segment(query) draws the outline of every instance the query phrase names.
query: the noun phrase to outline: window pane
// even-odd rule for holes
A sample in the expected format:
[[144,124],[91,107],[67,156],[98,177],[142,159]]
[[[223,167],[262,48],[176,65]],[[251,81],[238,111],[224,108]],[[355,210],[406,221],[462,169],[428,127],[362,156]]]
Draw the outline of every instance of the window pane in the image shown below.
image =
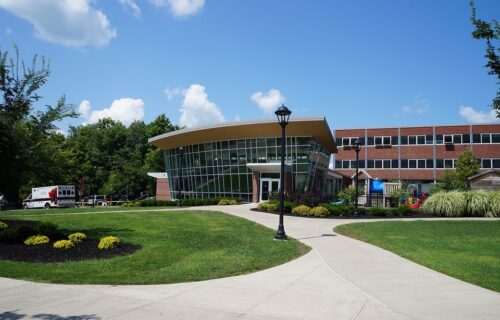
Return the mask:
[[453,168],[453,160],[451,159],[445,159],[444,162],[444,167],[447,168]]
[[409,143],[407,144],[414,145],[416,144],[416,136],[409,136]]
[[496,169],[500,169],[500,159],[493,159],[493,168]]
[[417,162],[418,168],[423,169],[424,169],[426,164],[426,160],[422,159],[419,159]]
[[398,161],[397,159],[393,159],[392,161],[392,165],[391,166],[393,169],[398,168]]
[[453,136],[451,135],[445,135],[443,136],[444,142],[445,143],[453,143]]
[[401,159],[401,168],[408,168],[408,160],[406,159]]
[[434,164],[433,163],[433,159],[426,159],[426,168],[433,168]]
[[462,143],[470,143],[470,134],[463,134],[462,137]]
[[342,168],[342,164],[341,160],[335,160],[335,168],[337,169]]
[[391,144],[394,145],[398,145],[399,141],[398,140],[398,136],[392,136],[391,139]]
[[436,168],[444,168],[444,163],[443,159],[436,159]]
[[360,145],[365,145],[365,137],[360,137],[359,140]]
[[343,160],[342,163],[342,168],[345,169],[349,169],[350,167],[349,165],[350,161],[348,160]]
[[374,160],[368,160],[367,165],[368,163],[367,167],[370,168],[374,168]]
[[408,136],[401,136],[400,139],[401,140],[400,143],[402,145],[407,145],[408,143]]
[[343,137],[342,142],[344,146],[349,146],[350,144],[350,138],[344,138]]
[[426,138],[426,144],[433,144],[433,135],[426,135],[425,140]]
[[479,134],[473,134],[473,143],[481,143],[481,135]]
[[337,146],[342,146],[343,144],[343,138],[336,138],[336,142]]
[[500,143],[500,134],[492,134],[492,141],[490,142],[495,143]]
[[365,160],[359,160],[359,168],[365,168]]
[[389,168],[390,170],[391,166],[391,160],[383,160],[383,167],[387,169]]
[[368,137],[368,141],[367,145],[374,145],[374,137]]
[[436,144],[443,144],[443,135],[436,135]]
[[375,137],[375,145],[381,145],[382,143],[382,137]]
[[481,134],[481,137],[482,143],[488,143],[492,142],[490,140],[490,134]]
[[413,160],[409,160],[409,168],[416,168],[417,166],[417,162],[414,158]]
[[421,135],[423,136],[418,136],[417,139],[418,139],[417,142],[420,146],[421,145],[425,144],[425,136]]
[[375,168],[382,168],[382,160],[375,160]]
[[383,137],[383,144],[386,145],[390,145],[391,143],[391,137]]
[[453,135],[453,142],[456,144],[461,144],[462,142],[462,135],[460,134],[457,134]]
[[492,163],[491,159],[482,159],[482,166],[480,167],[487,169],[491,168]]

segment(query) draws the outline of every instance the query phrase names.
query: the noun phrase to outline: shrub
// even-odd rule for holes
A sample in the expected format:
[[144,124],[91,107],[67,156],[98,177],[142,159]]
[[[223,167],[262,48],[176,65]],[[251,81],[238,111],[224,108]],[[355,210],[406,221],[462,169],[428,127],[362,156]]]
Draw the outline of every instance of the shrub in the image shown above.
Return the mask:
[[57,249],[66,250],[74,247],[74,243],[70,240],[58,240],[60,241],[56,241],[53,245],[53,247]]
[[24,242],[24,244],[29,245],[40,245],[49,243],[50,241],[49,237],[48,237],[44,235],[35,235],[27,238]]
[[393,215],[398,216],[405,215],[409,215],[411,212],[411,210],[409,206],[405,204],[399,207],[393,208],[391,211]]
[[234,199],[228,199],[224,198],[220,200],[217,204],[218,205],[237,205],[238,203],[238,201]]
[[119,242],[119,238],[114,236],[108,236],[101,238],[100,241],[98,245],[98,249],[103,250],[111,249],[116,247],[116,246]]
[[270,201],[260,203],[258,207],[258,208],[267,212],[278,212],[279,210],[279,203],[274,200],[270,200]]
[[51,222],[45,221],[46,222],[41,222],[36,226],[36,230],[38,234],[48,235],[49,237],[57,232],[58,227],[57,224]]
[[79,243],[87,239],[87,237],[84,233],[78,232],[77,232],[69,235],[68,238],[70,240],[74,243]]
[[15,243],[20,242],[19,240],[21,239],[17,230],[18,229],[14,229],[10,228],[12,229],[8,229],[1,231],[0,232],[0,242],[7,243]]
[[0,231],[8,228],[8,225],[5,223],[1,221],[0,222]]
[[423,211],[427,214],[434,214],[434,215],[450,217],[463,216],[467,211],[467,200],[463,192],[454,191],[450,192],[439,192],[434,194],[427,199],[422,207]]
[[483,191],[476,191],[474,192],[469,192],[465,193],[467,200],[467,214],[473,216],[478,216],[485,217],[490,210],[491,205],[490,201],[490,197],[487,192]]
[[21,224],[16,228],[20,239],[25,239],[30,236],[37,234],[37,232],[34,227],[25,224]]
[[311,214],[311,209],[309,206],[305,205],[300,205],[292,209],[292,214],[302,216],[310,216]]
[[500,217],[500,191],[496,191],[494,192],[489,192],[490,202],[490,208],[486,215],[486,216],[491,217]]
[[[338,195],[339,199],[346,200],[348,204],[349,203],[353,203],[354,202],[355,194],[356,190],[354,186],[350,186],[348,187],[343,189]],[[362,192],[358,186],[358,190],[359,194],[362,194],[363,190]]]
[[318,206],[313,208],[310,210],[310,215],[318,217],[324,217],[328,216],[330,212],[329,211],[328,209],[322,206]]
[[139,202],[134,202],[133,205],[133,207],[141,207],[141,203]]
[[144,200],[140,201],[140,205],[141,207],[158,206],[175,206],[177,205],[176,201],[166,200],[156,200],[150,199],[152,200]]
[[390,193],[389,198],[390,205],[393,207],[397,207],[401,202],[402,198],[408,198],[409,196],[409,194],[407,190],[405,189],[395,189]]
[[383,217],[387,216],[387,212],[384,208],[378,207],[373,207],[370,209],[370,213],[374,216],[379,217]]

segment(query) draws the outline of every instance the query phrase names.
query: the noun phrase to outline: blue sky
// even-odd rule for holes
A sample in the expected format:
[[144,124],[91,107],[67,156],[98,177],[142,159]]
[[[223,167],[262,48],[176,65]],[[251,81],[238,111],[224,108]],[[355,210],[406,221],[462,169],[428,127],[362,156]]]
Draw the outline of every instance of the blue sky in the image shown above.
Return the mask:
[[[496,121],[489,106],[496,90],[495,78],[486,73],[483,42],[471,39],[470,9],[467,0],[316,1],[308,0],[11,0],[0,0],[0,48],[10,51],[14,42],[18,45],[24,58],[29,61],[34,53],[42,54],[51,60],[52,73],[47,84],[40,93],[45,97],[40,106],[54,103],[61,94],[80,108],[84,116],[60,123],[61,129],[66,130],[68,126],[94,122],[101,117],[110,116],[127,124],[135,118],[149,122],[163,112],[175,123],[191,126],[227,121],[268,118],[276,106],[283,102],[293,111],[292,117],[326,116],[332,128],[371,127],[405,125],[446,124]],[[486,20],[500,17],[500,0],[475,0],[479,17]]]

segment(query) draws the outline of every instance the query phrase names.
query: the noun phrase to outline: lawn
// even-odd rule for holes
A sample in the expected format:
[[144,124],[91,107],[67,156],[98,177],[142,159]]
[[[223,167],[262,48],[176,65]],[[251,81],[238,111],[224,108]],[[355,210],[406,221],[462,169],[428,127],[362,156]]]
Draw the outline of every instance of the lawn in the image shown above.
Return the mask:
[[[164,211],[151,211],[114,213],[110,211],[105,213],[85,214],[60,213],[56,215],[41,214],[36,216],[10,212],[8,218],[50,221],[57,223],[60,228],[68,232],[81,231],[92,237],[101,237],[107,235],[115,235],[125,242],[140,245],[141,249],[132,255],[102,260],[94,260],[48,264],[0,261],[0,276],[41,282],[85,284],[159,284],[203,280],[242,274],[264,269],[284,263],[307,252],[310,248],[295,240],[283,242],[273,240],[275,231],[244,219],[217,212],[207,211],[184,211],[166,210]],[[7,216],[2,213],[0,219]]]
[[139,210],[148,211],[146,210],[154,211],[160,209],[176,209],[176,206],[156,207],[133,207],[111,206],[101,207],[103,206],[98,206],[94,207],[86,207],[64,208],[38,209],[29,209],[25,210],[21,209],[17,210],[10,210],[0,211],[0,218],[4,216],[13,216],[11,215],[20,216],[47,215],[55,214],[68,213],[85,213],[102,212],[125,211],[135,211]]
[[335,232],[370,243],[395,253],[405,258],[445,274],[479,286],[500,292],[500,221],[416,221],[410,222],[395,221],[391,222],[376,222],[347,224],[336,227]]

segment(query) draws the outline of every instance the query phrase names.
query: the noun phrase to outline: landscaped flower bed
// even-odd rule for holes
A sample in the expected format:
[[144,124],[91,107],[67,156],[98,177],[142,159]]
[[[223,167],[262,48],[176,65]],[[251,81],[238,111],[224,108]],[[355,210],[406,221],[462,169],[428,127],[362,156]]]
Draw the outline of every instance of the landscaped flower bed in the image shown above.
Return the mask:
[[[62,232],[58,230],[56,225],[45,222],[40,223],[36,221],[22,220],[3,220],[1,221],[9,226],[0,233],[0,260],[6,260],[28,262],[40,262],[44,263],[53,262],[76,261],[94,259],[104,259],[131,254],[140,248],[138,246],[117,241],[115,244],[106,250],[98,249],[100,239],[87,238],[85,234],[79,232],[70,234],[69,239]],[[34,233],[25,237],[28,233]],[[45,233],[49,235],[38,234],[40,233]]]

